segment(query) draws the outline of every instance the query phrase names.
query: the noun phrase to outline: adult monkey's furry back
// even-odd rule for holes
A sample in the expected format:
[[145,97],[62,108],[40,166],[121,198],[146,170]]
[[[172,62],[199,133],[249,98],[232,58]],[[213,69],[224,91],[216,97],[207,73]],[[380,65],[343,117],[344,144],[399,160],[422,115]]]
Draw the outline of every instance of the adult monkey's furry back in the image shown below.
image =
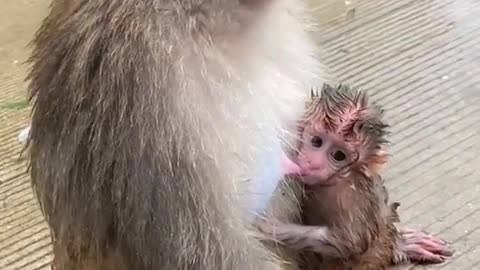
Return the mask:
[[[280,139],[288,141],[283,130],[301,114],[308,90],[319,71],[307,30],[308,23],[302,0],[53,0],[51,10],[34,39],[29,88],[34,105],[29,143],[32,183],[52,232],[55,269],[123,269],[127,270],[174,269],[243,269],[278,269],[278,264],[264,247],[248,233],[252,209],[261,211],[281,173],[280,165],[271,173],[262,173],[262,162],[280,163]],[[252,195],[257,190],[265,191],[259,198]]]

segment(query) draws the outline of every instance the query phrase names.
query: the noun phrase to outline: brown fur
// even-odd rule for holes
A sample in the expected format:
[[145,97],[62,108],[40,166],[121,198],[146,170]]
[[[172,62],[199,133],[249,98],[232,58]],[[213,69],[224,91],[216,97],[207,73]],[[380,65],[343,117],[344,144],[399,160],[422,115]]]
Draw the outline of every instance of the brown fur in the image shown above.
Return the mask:
[[[296,182],[287,179],[287,181],[282,181],[281,185],[278,188],[278,192],[276,192],[270,203],[269,210],[262,218],[267,220],[273,218],[285,222],[300,223],[302,219],[300,205],[298,199],[303,197],[303,188]],[[299,264],[301,257],[301,253],[296,250],[268,241],[263,243],[278,256],[281,260],[283,270],[300,270],[300,266]]]
[[[311,136],[322,136],[323,143],[320,144],[319,149],[329,140],[341,140],[348,145],[347,155],[356,156],[347,166],[331,177],[333,185],[325,185],[324,179],[312,180],[305,185],[305,193],[301,200],[302,212],[301,225],[288,225],[288,221],[277,220],[278,227],[260,224],[261,231],[275,235],[276,239],[291,247],[302,250],[302,269],[315,270],[323,269],[344,270],[384,269],[393,264],[399,254],[397,244],[400,240],[400,235],[394,224],[400,220],[396,211],[398,203],[389,204],[388,192],[378,172],[371,169],[382,167],[386,161],[385,147],[388,142],[385,138],[387,125],[381,119],[383,112],[381,108],[368,100],[366,93],[344,86],[332,87],[326,84],[322,90],[321,95],[312,91],[312,99],[307,107],[299,128],[301,137],[307,132],[312,132],[299,144],[299,154],[306,158],[329,154],[327,150],[316,151],[311,148],[306,152],[302,152],[302,143],[310,143]],[[332,163],[330,170],[335,168]]]
[[[247,205],[251,194],[250,183],[259,161],[278,140],[289,141],[284,128],[300,115],[305,96],[303,83],[316,83],[319,65],[314,57],[314,45],[309,39],[304,7],[296,0],[255,1],[205,0],[174,1],[170,0],[54,0],[49,14],[40,28],[33,42],[32,67],[29,77],[34,108],[29,141],[32,183],[52,233],[54,245],[54,268],[60,270],[243,269],[278,269],[280,264],[268,250],[249,234],[252,217]],[[292,48],[290,40],[298,47]]]
[[[349,171],[360,171],[365,174],[372,172],[380,172],[387,161],[388,155],[386,151],[386,147],[389,143],[385,137],[390,133],[386,130],[389,126],[383,122],[384,110],[377,104],[369,99],[366,92],[343,84],[332,86],[328,84],[324,84],[320,93],[311,90],[311,100],[307,103],[304,115],[299,123],[298,131],[301,139],[306,126],[310,125],[315,130],[325,130],[343,140],[349,147],[350,152],[356,156],[355,162],[349,165]],[[302,149],[301,140],[298,148]]]
[[323,269],[340,270],[366,270],[385,269],[393,264],[397,242],[400,238],[394,223],[398,221],[398,215],[394,208],[385,203],[382,194],[384,190],[379,180],[369,179],[361,175],[340,181],[336,186],[327,187],[307,188],[303,212],[305,225],[325,225],[330,228],[334,238],[338,242],[338,246],[344,248],[338,250],[339,257],[322,257],[322,255],[306,251],[304,261],[305,265],[304,269],[315,270]]
[[382,122],[383,109],[369,100],[366,93],[345,85],[334,87],[324,84],[321,95],[312,92],[312,100],[307,108],[304,125],[312,124],[318,129],[324,129],[344,140],[357,155],[356,160],[342,173],[337,176],[336,185],[327,187],[321,186],[306,186],[306,195],[303,202],[303,225],[328,226],[334,240],[333,247],[337,249],[337,256],[332,257],[306,252],[305,257],[305,269],[360,270],[366,270],[385,269],[393,264],[397,250],[397,243],[401,238],[394,223],[399,222],[399,217],[396,210],[398,203],[389,204],[388,192],[379,173],[380,168],[386,163],[387,155],[385,149],[388,142],[385,137],[387,125]]
[[381,270],[408,260],[417,262],[440,263],[453,254],[445,242],[424,232],[408,229],[397,230],[396,225],[400,220],[397,210],[399,203],[389,203],[389,194],[379,173],[387,159],[386,146],[388,142],[385,137],[387,125],[382,122],[383,109],[369,101],[365,92],[346,86],[333,87],[324,85],[321,96],[312,91],[311,100],[307,105],[305,114],[299,125],[300,139],[297,159],[302,177],[297,178],[297,183],[302,183],[305,189],[305,195],[301,197],[302,217],[300,221],[270,218],[257,225],[265,238],[301,253],[300,268],[306,270]]

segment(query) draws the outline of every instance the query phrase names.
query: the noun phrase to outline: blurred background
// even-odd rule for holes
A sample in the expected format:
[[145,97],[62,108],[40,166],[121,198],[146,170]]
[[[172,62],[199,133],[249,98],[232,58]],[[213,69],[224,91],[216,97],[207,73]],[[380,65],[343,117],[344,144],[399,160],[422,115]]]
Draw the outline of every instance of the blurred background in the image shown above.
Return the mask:
[[[399,209],[403,223],[411,227],[425,230],[452,242],[457,254],[446,264],[428,267],[406,266],[397,269],[480,269],[480,255],[477,250],[480,243],[480,76],[480,0],[310,0],[319,24],[319,32],[315,37],[321,47],[320,57],[330,73],[330,81],[350,83],[369,91],[385,107],[388,121],[392,126],[392,158],[387,170],[386,179],[393,200],[402,202]],[[49,269],[50,253],[48,229],[38,208],[25,173],[25,163],[19,160],[21,145],[17,138],[19,131],[28,124],[29,110],[24,79],[27,67],[23,64],[29,53],[27,45],[47,11],[49,0],[0,0],[0,270],[18,270]]]

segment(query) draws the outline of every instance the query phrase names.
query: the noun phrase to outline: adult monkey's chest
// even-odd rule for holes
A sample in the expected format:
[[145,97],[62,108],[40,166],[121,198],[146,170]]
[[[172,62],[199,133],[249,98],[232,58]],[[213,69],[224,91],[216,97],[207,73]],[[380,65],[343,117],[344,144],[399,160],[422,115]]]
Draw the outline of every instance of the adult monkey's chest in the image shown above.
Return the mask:
[[255,173],[252,181],[250,193],[251,195],[250,204],[250,208],[253,214],[260,215],[266,210],[273,195],[279,183],[283,176],[283,169],[281,166],[283,155],[283,150],[279,140],[278,143],[273,142],[271,146],[261,153],[258,159],[258,162],[255,169]]

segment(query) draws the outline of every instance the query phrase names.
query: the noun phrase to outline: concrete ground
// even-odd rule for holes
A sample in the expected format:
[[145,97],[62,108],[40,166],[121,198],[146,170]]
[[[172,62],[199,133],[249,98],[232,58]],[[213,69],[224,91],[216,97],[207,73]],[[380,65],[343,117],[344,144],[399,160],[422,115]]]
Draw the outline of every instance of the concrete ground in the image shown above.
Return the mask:
[[[353,84],[369,90],[386,108],[388,119],[392,126],[392,159],[386,175],[392,198],[401,202],[400,212],[403,222],[409,226],[426,230],[451,242],[456,250],[456,256],[446,264],[424,268],[433,269],[480,269],[480,253],[476,250],[480,240],[480,145],[480,75],[480,0],[314,0],[322,34],[318,35],[318,41],[324,47],[321,56],[335,80]],[[21,147],[16,138],[19,131],[29,121],[24,79],[26,70],[22,63],[28,55],[27,44],[45,13],[48,0],[0,0],[0,126],[0,270],[27,269],[47,269],[51,259],[48,232],[30,188],[25,171],[25,164],[18,160]],[[424,269],[419,266],[408,266],[401,269]]]

